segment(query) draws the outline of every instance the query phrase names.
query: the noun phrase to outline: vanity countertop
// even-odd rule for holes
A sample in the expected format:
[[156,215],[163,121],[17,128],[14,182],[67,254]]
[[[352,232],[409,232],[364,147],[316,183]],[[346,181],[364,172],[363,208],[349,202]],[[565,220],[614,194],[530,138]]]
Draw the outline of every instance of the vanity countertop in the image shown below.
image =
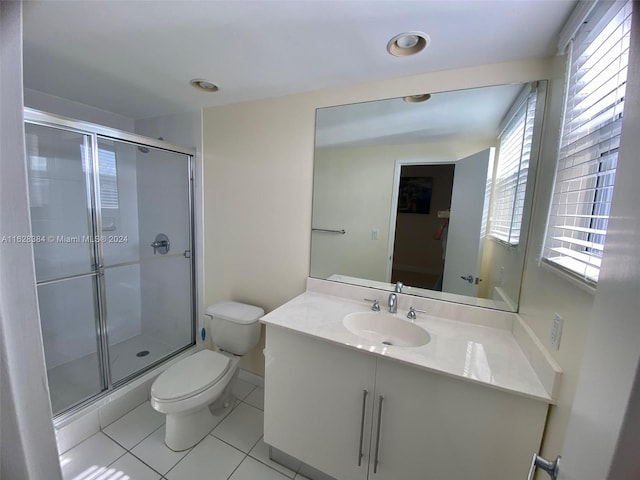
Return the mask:
[[[261,322],[269,326],[276,326],[420,368],[553,404],[551,393],[547,392],[510,329],[488,326],[437,317],[418,312],[415,324],[427,330],[431,337],[430,343],[419,347],[399,347],[371,344],[347,330],[342,321],[346,315],[355,312],[371,312],[369,302],[354,300],[308,291],[291,300],[262,318]],[[406,320],[406,310],[398,310],[397,316]],[[381,313],[386,313],[383,305]]]

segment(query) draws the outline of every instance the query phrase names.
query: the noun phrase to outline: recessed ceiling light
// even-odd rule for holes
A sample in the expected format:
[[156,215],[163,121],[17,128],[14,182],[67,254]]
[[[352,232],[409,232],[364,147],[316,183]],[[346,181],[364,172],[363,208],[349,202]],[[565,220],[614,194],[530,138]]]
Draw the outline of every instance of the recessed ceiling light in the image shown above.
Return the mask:
[[420,52],[430,44],[430,39],[427,34],[420,32],[405,32],[395,36],[387,43],[387,49],[389,53],[395,56],[406,56],[415,54]]
[[215,92],[219,91],[219,87],[215,84],[204,79],[194,79],[189,82],[195,88],[203,91],[210,92]]
[[431,98],[431,94],[426,93],[428,94],[420,94],[408,96],[403,97],[403,100],[408,103],[417,103],[424,102],[430,99]]

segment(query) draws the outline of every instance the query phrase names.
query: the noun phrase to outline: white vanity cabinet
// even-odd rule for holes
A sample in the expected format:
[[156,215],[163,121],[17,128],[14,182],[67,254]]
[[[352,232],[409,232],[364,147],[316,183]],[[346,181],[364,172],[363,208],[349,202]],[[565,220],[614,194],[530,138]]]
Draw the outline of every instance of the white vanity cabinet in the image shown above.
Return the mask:
[[339,480],[363,479],[396,480],[470,480],[525,479],[531,456],[540,446],[548,405],[544,402],[414,367],[267,324],[265,387],[265,442],[286,453]]
[[[442,375],[428,372],[392,361],[378,358],[376,369],[375,405],[372,450],[375,463],[375,445],[378,427],[380,432],[377,473],[371,478],[389,480],[419,479],[448,480],[524,480],[527,476],[532,454],[539,451],[548,405],[542,402]],[[379,428],[377,422],[380,396],[384,398]]]
[[[267,336],[265,352],[265,397],[264,442],[339,480],[362,480],[367,479],[372,412],[372,402],[376,363],[375,357],[275,327],[267,326]],[[361,433],[363,457],[359,456]]]

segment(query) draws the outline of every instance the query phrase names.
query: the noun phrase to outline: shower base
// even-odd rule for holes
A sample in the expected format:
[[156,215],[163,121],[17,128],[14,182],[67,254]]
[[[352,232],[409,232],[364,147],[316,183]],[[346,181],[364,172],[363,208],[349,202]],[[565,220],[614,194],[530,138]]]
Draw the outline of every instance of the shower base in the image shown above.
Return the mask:
[[[48,378],[52,407],[54,415],[87,398],[101,392],[99,375],[97,354],[93,353],[48,370]],[[142,369],[174,352],[177,349],[149,335],[139,335],[109,346],[112,382],[116,382]],[[148,350],[149,354],[137,355]]]

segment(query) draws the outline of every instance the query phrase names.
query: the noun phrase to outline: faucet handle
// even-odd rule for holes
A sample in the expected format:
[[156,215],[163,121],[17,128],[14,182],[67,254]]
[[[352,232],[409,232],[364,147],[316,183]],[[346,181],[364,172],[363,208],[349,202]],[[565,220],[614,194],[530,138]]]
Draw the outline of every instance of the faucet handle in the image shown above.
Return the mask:
[[369,299],[365,298],[364,300],[366,301],[373,302],[373,305],[371,306],[371,310],[376,311],[380,311],[380,305],[378,300],[374,299]]
[[427,311],[423,310],[416,309],[415,307],[411,306],[408,313],[407,314],[407,318],[411,320],[415,320],[416,318],[416,312],[423,313],[428,313]]

